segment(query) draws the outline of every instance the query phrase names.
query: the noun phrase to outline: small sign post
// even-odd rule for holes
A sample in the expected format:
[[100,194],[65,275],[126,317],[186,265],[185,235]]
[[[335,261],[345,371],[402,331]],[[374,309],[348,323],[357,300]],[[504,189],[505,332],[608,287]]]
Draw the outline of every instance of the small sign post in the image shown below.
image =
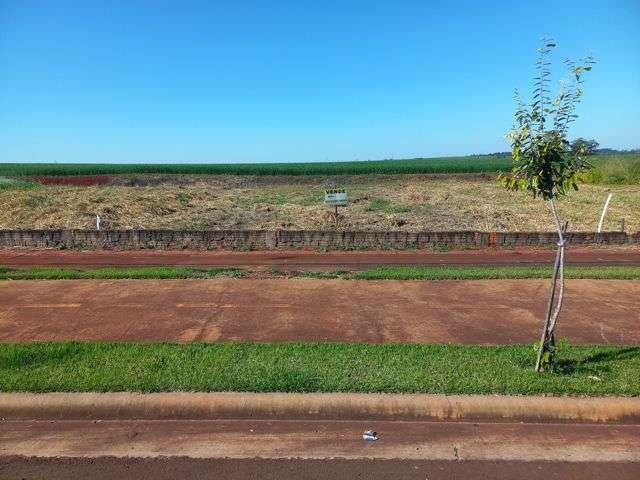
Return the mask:
[[346,207],[348,203],[348,196],[346,190],[342,189],[331,189],[325,191],[325,204],[330,207],[334,207],[335,209],[334,216],[336,227],[338,223],[338,207]]

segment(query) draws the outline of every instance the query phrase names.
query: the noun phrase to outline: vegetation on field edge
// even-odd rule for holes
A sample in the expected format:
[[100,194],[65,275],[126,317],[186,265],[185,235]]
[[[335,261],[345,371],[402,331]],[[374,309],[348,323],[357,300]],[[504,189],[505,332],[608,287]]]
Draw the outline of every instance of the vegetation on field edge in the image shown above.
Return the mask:
[[40,184],[29,180],[1,177],[0,175],[0,191],[5,190],[24,189],[28,189],[39,188]]

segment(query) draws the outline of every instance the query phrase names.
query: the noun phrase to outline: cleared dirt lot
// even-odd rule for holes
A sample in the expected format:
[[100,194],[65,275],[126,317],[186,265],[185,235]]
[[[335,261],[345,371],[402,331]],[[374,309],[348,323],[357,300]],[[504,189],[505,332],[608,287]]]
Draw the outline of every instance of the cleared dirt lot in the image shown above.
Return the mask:
[[[423,343],[507,344],[533,342],[539,337],[549,280],[418,281],[374,281],[295,279],[241,279],[219,278],[211,280],[110,280],[9,281],[0,283],[0,341],[72,340],[216,342],[221,341],[318,341],[388,343],[400,342]],[[563,316],[558,328],[560,336],[574,343],[640,344],[640,281],[600,280],[569,280]]]
[[[339,228],[354,230],[397,230],[408,231],[473,229],[495,231],[554,230],[543,201],[532,199],[524,193],[511,193],[504,190],[493,176],[473,175],[415,175],[274,177],[161,175],[131,176],[114,176],[110,185],[78,186],[50,185],[32,189],[0,190],[0,228],[94,228],[96,213],[101,216],[107,228],[237,229],[334,229],[333,219],[322,202],[325,188],[338,186],[348,188],[352,204],[343,213]],[[623,218],[628,232],[640,230],[640,185],[608,186],[584,185],[560,202],[560,211],[569,221],[571,230],[594,230],[608,189],[614,193],[604,229],[619,230]]]

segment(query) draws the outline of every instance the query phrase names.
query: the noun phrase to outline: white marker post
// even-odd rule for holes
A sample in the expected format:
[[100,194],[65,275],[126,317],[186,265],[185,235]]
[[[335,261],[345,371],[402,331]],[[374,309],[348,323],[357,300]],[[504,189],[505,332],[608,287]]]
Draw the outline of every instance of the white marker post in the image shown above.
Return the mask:
[[603,225],[603,223],[609,204],[612,197],[612,193],[609,193],[605,202],[600,219],[598,224],[597,231],[599,233],[601,233]]
[[96,215],[96,228],[99,232],[100,228],[101,219],[99,215]]

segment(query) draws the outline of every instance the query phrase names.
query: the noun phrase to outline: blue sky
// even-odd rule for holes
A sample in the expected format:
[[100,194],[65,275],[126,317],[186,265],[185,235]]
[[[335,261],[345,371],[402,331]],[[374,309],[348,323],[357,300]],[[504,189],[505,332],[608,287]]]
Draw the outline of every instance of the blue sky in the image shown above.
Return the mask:
[[640,146],[640,1],[437,1],[285,1],[243,2],[135,0],[83,1],[0,0],[0,162],[238,162],[356,160],[484,153],[509,149],[503,137],[512,122],[514,87],[529,92],[538,39],[547,33],[558,41],[555,57],[558,72],[563,58],[593,54],[598,62],[586,83],[583,104],[571,136],[595,137],[604,146],[627,148]]

